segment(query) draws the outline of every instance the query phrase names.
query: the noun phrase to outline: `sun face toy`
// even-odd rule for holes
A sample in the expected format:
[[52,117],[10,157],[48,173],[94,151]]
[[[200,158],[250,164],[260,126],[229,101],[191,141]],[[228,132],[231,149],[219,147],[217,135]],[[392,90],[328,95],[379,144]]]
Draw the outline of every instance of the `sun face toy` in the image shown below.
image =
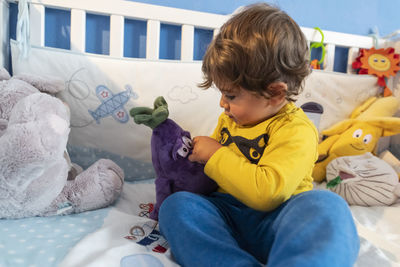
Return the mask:
[[399,61],[400,63],[400,55],[394,53],[394,49],[390,47],[385,49],[375,49],[374,47],[370,49],[361,49],[360,54],[352,65],[353,69],[357,69],[359,74],[367,74],[374,75],[378,77],[378,84],[384,88],[383,96],[389,96],[392,94],[390,89],[387,87],[385,79],[391,76],[395,76],[397,71],[400,70]]
[[392,48],[382,49],[378,49],[372,48],[368,50],[364,50],[364,56],[360,58],[361,64],[362,62],[361,68],[364,68],[368,70],[368,74],[379,76],[383,76],[387,77],[394,76],[400,68],[398,65],[400,61],[398,54],[394,54],[394,49]]

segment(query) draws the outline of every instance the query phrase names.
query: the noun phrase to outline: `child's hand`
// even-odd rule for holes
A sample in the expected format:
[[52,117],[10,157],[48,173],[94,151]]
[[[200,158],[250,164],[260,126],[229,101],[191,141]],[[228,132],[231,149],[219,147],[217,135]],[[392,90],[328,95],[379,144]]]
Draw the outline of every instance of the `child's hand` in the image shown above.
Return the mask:
[[194,161],[204,164],[208,163],[207,162],[211,157],[218,149],[222,147],[223,146],[216,141],[216,140],[211,138],[207,136],[198,136],[194,138],[193,139],[193,148],[191,156],[190,154],[188,159],[193,162]]

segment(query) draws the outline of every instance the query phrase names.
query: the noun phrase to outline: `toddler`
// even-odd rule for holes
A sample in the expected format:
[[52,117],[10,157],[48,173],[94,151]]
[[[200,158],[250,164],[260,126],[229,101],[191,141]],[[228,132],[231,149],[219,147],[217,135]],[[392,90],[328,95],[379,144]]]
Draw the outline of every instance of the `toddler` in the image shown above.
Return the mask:
[[359,238],[348,206],[341,197],[329,191],[312,189],[312,171],[318,156],[318,131],[302,110],[294,105],[295,96],[300,93],[304,79],[309,73],[309,52],[306,39],[298,25],[283,11],[264,3],[249,5],[231,17],[222,27],[208,48],[203,61],[202,69],[204,76],[203,88],[216,87],[221,91],[220,105],[224,111],[219,118],[217,127],[211,137],[199,136],[193,139],[194,150],[188,159],[205,164],[205,173],[219,185],[218,191],[207,196],[184,192],[174,193],[163,202],[159,215],[160,230],[169,242],[173,256],[180,265],[189,267],[198,266],[281,266],[352,266],[357,258],[359,247]]

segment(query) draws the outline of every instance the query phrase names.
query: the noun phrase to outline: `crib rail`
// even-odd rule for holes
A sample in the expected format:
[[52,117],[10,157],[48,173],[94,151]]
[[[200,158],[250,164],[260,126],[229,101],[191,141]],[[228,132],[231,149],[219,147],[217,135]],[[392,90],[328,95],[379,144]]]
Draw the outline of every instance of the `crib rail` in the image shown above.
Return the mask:
[[147,21],[147,34],[146,59],[158,60],[159,50],[160,22],[182,26],[181,61],[189,61],[193,59],[193,40],[194,26],[201,28],[210,29],[219,28],[225,20],[225,16],[166,7],[127,1],[114,0],[110,1],[104,0],[100,1],[92,0],[79,1],[47,0],[31,0],[31,19],[32,31],[36,33],[31,40],[33,45],[44,46],[44,13],[45,7],[64,9],[69,9],[71,12],[71,49],[76,51],[85,52],[85,17],[88,12],[95,14],[110,16],[110,56],[118,57],[122,57],[123,53],[123,47],[124,19],[127,18]]
[[[160,24],[165,23],[181,26],[181,61],[193,61],[194,37],[194,28],[211,29],[215,34],[220,26],[227,20],[229,16],[173,8],[120,0],[86,0],[82,1],[76,0],[30,0],[30,9],[31,45],[44,46],[45,34],[45,7],[69,10],[71,14],[70,47],[73,51],[85,52],[86,18],[87,13],[110,16],[110,34],[109,55],[113,57],[123,57],[124,41],[124,18],[147,21],[146,51],[146,60],[159,60],[160,38]],[[375,43],[372,37],[341,33],[329,31],[324,31],[326,50],[326,57],[323,65],[325,70],[333,70],[335,58],[335,47],[348,48],[347,72],[351,72],[351,65],[360,48],[370,48]],[[309,42],[318,42],[322,39],[317,31],[311,28],[301,28]],[[5,14],[2,20],[2,55],[6,54],[4,50],[6,39],[5,34],[6,30]],[[2,0],[2,14],[6,13],[6,2],[16,2],[13,0]],[[378,45],[384,44],[384,40],[379,39]]]

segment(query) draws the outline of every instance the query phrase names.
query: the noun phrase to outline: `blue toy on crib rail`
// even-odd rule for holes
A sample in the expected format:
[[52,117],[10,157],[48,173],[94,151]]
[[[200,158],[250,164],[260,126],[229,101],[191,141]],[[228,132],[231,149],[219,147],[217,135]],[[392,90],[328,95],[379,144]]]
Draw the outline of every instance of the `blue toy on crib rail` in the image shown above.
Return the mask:
[[133,92],[131,87],[128,85],[126,85],[126,91],[124,91],[114,95],[110,89],[103,85],[96,86],[96,95],[102,103],[100,105],[95,111],[88,110],[91,116],[95,119],[98,124],[100,123],[100,119],[106,117],[110,115],[116,120],[122,123],[125,123],[129,121],[129,116],[127,112],[124,108],[124,105],[127,103],[131,96],[134,98],[137,98],[137,95]]
[[189,161],[187,158],[192,149],[192,143],[190,133],[184,130],[172,120],[168,118],[168,105],[163,97],[158,97],[154,102],[154,109],[143,107],[137,107],[130,110],[130,114],[134,119],[135,123],[140,124],[144,124],[153,130],[151,141],[152,162],[157,176],[155,181],[156,189],[156,204],[150,214],[150,218],[158,221],[158,212],[162,202],[170,195],[175,192],[182,191],[187,191],[200,194],[209,194],[217,189],[217,184],[204,173],[204,165],[194,162]]

